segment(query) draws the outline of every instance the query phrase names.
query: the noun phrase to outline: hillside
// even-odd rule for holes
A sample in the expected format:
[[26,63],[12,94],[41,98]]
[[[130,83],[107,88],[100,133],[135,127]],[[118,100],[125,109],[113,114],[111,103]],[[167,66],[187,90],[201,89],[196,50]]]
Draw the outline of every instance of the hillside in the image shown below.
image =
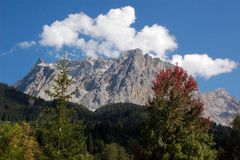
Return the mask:
[[11,121],[30,120],[34,120],[42,109],[47,104],[44,100],[39,98],[35,98],[16,90],[14,87],[9,87],[8,85],[0,83],[0,119],[5,121],[7,120]]

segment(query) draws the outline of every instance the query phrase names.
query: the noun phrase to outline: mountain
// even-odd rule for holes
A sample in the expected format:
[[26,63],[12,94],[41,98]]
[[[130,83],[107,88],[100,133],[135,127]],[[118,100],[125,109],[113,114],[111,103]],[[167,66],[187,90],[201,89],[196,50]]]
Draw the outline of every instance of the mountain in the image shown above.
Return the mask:
[[[140,49],[136,49],[129,51],[117,59],[94,59],[88,58],[81,61],[70,61],[69,66],[69,75],[75,79],[75,83],[70,86],[70,91],[77,89],[77,94],[70,99],[73,102],[82,104],[88,108],[94,110],[105,104],[122,102],[123,103],[128,102],[143,105],[154,95],[151,89],[151,85],[156,73],[157,72],[165,68],[172,67],[170,63],[163,62],[158,58],[153,58],[147,54],[144,55]],[[56,68],[56,63],[52,64],[47,64],[40,59],[35,65],[27,76],[22,80],[16,83],[15,87],[19,90],[30,95],[43,98],[50,101],[50,97],[45,94],[45,91],[49,89],[53,84],[53,78],[57,75]]]
[[205,107],[204,106],[204,111],[205,117],[209,117],[210,119],[211,120],[218,124],[224,125],[226,126],[230,126],[234,117],[235,117],[236,113],[240,113],[240,102],[234,97],[229,95],[229,94],[225,89],[221,88],[218,89],[207,93],[201,94],[201,99],[203,100]]
[[[105,59],[101,58],[95,59],[89,58],[79,61],[69,61],[69,74],[76,82],[70,86],[69,91],[77,90],[77,94],[70,99],[71,102],[82,104],[92,111],[106,104],[113,103],[132,103],[142,105],[147,104],[149,99],[153,98],[153,91],[151,90],[152,82],[154,79],[157,72],[166,68],[173,67],[173,65],[163,61],[158,58],[153,58],[147,54],[145,54],[139,49],[138,49],[128,51],[117,59]],[[56,63],[49,64],[40,59],[39,59],[27,76],[15,84],[15,87],[19,90],[25,93],[36,97],[40,97],[50,101],[50,97],[45,94],[46,90],[50,89],[53,84],[53,79],[57,74],[56,67]],[[209,118],[215,122],[225,125],[230,125],[230,122],[235,114],[240,110],[240,104],[233,97],[229,96],[227,92],[221,89],[216,91],[204,94],[199,94],[198,97],[202,98],[205,105],[204,116]]]

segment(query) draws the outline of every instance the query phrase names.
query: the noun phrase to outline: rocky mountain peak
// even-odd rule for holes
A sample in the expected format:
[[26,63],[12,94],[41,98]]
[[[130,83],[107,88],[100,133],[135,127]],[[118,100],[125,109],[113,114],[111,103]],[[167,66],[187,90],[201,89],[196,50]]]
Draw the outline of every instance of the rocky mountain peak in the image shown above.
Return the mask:
[[[172,66],[171,64],[163,62],[159,59],[153,58],[147,54],[144,55],[140,49],[134,49],[122,54],[123,55],[116,59],[106,59],[100,58],[96,59],[86,58],[85,60],[75,61],[70,61],[69,66],[69,73],[77,82],[70,87],[70,92],[73,90],[78,89],[77,93],[70,101],[82,104],[91,109],[95,109],[107,103],[128,102],[144,105],[154,95],[151,89],[152,81],[155,77],[155,75],[158,71]],[[45,94],[45,90],[50,88],[54,84],[53,79],[57,74],[55,64],[48,64],[40,60],[37,64],[24,79],[15,84],[16,88],[28,94],[50,100],[50,98]]]
[[[75,61],[70,61],[69,66],[69,76],[75,79],[75,83],[70,86],[69,91],[70,92],[77,90],[77,94],[72,97],[70,101],[84,105],[89,109],[94,110],[108,103],[128,102],[143,105],[147,104],[149,99],[151,99],[154,95],[151,88],[153,79],[155,78],[156,73],[164,69],[173,67],[173,65],[163,61],[158,58],[152,58],[149,54],[145,54],[139,49],[134,49],[122,54],[123,55],[116,59],[105,59],[101,58],[95,59],[87,58],[83,60]],[[218,89],[215,91],[203,94],[197,93],[197,97],[199,97],[203,100],[205,109],[204,112],[204,116],[209,118],[215,122],[225,125],[231,125],[231,122],[235,114],[240,111],[240,103],[228,94],[226,90],[222,89]],[[37,64],[33,68],[23,79],[15,84],[16,88],[30,95],[43,98],[47,100],[52,99],[46,95],[45,90],[50,89],[54,84],[53,78],[57,76],[58,73],[55,66],[57,62],[52,64],[45,63],[43,60],[38,60]]]
[[230,96],[228,92],[227,93],[226,89],[222,88],[219,88],[214,91],[216,95],[219,95],[224,96],[222,95],[229,97]]
[[138,48],[135,49],[131,50],[130,50],[124,53],[126,54],[123,55],[130,57],[139,56],[143,56],[144,55],[142,50]]
[[236,98],[232,96],[228,93],[226,89],[222,88],[220,88],[216,89],[216,90],[205,93],[206,96],[216,99],[229,100],[229,101],[234,100],[236,100]]
[[225,89],[221,88],[220,88],[213,91],[202,94],[202,99],[204,103],[205,108],[204,112],[206,117],[210,117],[210,119],[219,124],[230,126],[233,119],[237,113],[240,113],[240,102],[237,101],[235,97],[231,96]]
[[42,58],[38,58],[37,62],[34,64],[37,65],[42,63],[46,63],[45,62]]
[[86,61],[90,63],[90,64],[94,64],[95,60],[92,56],[88,56],[86,59]]

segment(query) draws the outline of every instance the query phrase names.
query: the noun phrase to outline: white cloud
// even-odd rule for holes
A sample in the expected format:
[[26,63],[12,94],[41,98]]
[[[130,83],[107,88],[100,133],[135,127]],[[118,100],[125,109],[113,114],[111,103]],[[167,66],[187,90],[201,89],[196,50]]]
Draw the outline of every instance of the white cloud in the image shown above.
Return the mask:
[[64,46],[72,47],[76,47],[82,50],[86,55],[90,55],[95,57],[99,55],[103,55],[109,57],[118,57],[121,52],[124,51],[135,48],[141,48],[145,54],[147,52],[153,55],[157,56],[161,58],[165,58],[167,51],[172,51],[177,48],[177,44],[175,38],[169,32],[166,28],[160,25],[156,24],[149,26],[144,26],[143,29],[138,32],[132,25],[136,20],[135,11],[133,7],[127,6],[122,8],[112,9],[106,14],[99,14],[96,18],[92,18],[87,15],[83,12],[75,14],[71,14],[65,19],[61,21],[56,21],[49,25],[44,25],[43,30],[40,36],[41,37],[40,44],[44,46],[50,46],[55,48],[60,49]]
[[[136,48],[142,49],[144,53],[148,53],[155,57],[158,57],[165,60],[169,59],[167,55],[168,51],[174,51],[177,47],[177,43],[175,37],[169,33],[167,28],[158,24],[155,24],[151,26],[146,25],[139,31],[132,27],[136,20],[135,12],[134,8],[130,6],[127,6],[122,8],[112,9],[107,13],[98,15],[95,19],[82,12],[68,15],[68,17],[62,20],[57,20],[49,25],[44,25],[42,33],[40,35],[40,44],[43,46],[48,46],[56,48],[58,51],[65,46],[81,50],[85,55],[95,57],[101,55],[115,58],[119,56],[121,52]],[[219,59],[221,58],[214,59],[205,54],[188,54],[183,56],[179,55],[173,55],[171,62],[176,64],[176,62],[194,76],[200,76],[207,79],[218,74],[230,72],[237,66],[237,63],[228,59]],[[72,53],[77,55],[78,52]],[[60,54],[57,51],[56,54]]]
[[237,63],[231,60],[227,59],[222,59],[218,58],[214,59],[206,54],[187,54],[183,56],[179,55],[173,55],[171,62],[174,64],[178,63],[178,65],[182,67],[194,76],[198,76],[203,77],[206,79],[211,78],[209,77],[215,76],[219,74],[231,72],[233,69],[237,67]]
[[25,42],[21,42],[17,44],[19,47],[24,48],[29,48],[37,44],[36,43],[35,41],[23,41]]

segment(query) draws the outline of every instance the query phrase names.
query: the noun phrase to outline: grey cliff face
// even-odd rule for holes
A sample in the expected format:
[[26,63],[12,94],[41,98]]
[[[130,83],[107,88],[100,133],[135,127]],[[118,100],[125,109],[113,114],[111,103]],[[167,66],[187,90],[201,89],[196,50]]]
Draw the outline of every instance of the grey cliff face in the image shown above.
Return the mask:
[[233,119],[237,113],[240,113],[240,102],[236,100],[237,99],[233,97],[229,95],[229,94],[225,89],[221,88],[211,92],[206,93],[201,95],[202,100],[204,103],[204,117],[209,117],[210,119],[218,124],[226,125],[227,126],[231,126]]
[[[147,54],[144,55],[140,49],[135,49],[127,52],[117,59],[94,59],[88,58],[82,61],[71,61],[69,65],[69,76],[73,77],[76,83],[72,84],[69,89],[69,93],[77,88],[77,94],[72,97],[71,101],[81,104],[92,110],[94,110],[103,105],[108,103],[127,102],[144,105],[148,102],[149,98],[153,97],[153,93],[151,89],[152,81],[154,79],[157,72],[165,68],[172,67],[172,65],[162,61],[158,58],[153,58]],[[50,89],[53,84],[53,78],[57,75],[56,64],[48,64],[41,60],[38,61],[27,76],[22,80],[15,84],[16,88],[30,95],[43,98],[50,101],[50,97],[45,94],[46,90]]]
[[[127,102],[143,105],[147,104],[149,99],[153,98],[153,91],[151,90],[152,82],[154,79],[157,72],[166,68],[173,67],[173,65],[169,63],[161,61],[159,58],[153,58],[147,54],[144,55],[140,49],[135,49],[127,52],[117,59],[94,59],[88,58],[81,61],[70,61],[69,66],[69,74],[76,82],[69,87],[69,93],[77,89],[77,93],[70,100],[70,101],[84,105],[90,110],[94,110],[108,103]],[[240,112],[240,104],[233,97],[229,96],[227,92],[222,89],[204,94],[197,93],[196,96],[201,98],[205,105],[204,116],[209,118],[215,122],[225,125],[230,125],[234,115],[238,112]],[[50,97],[45,94],[45,91],[50,89],[53,84],[53,79],[57,74],[56,67],[56,63],[50,64],[45,63],[44,61],[40,59],[25,78],[15,84],[16,88],[30,95],[43,98],[50,101]]]

